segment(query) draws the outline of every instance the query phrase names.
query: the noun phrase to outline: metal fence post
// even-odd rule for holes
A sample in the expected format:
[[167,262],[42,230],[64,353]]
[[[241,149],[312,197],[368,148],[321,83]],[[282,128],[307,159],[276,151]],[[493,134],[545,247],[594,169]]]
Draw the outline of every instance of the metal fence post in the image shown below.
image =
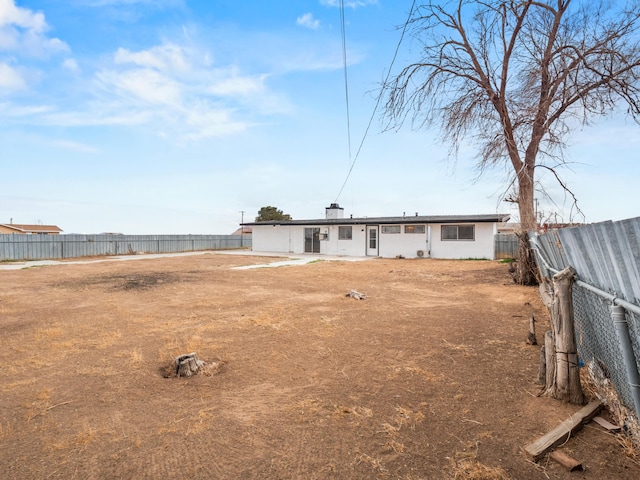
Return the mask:
[[628,323],[626,317],[625,309],[618,305],[614,305],[611,310],[612,312],[612,318],[620,345],[625,365],[627,372],[627,376],[631,391],[637,416],[640,416],[640,378],[630,336]]

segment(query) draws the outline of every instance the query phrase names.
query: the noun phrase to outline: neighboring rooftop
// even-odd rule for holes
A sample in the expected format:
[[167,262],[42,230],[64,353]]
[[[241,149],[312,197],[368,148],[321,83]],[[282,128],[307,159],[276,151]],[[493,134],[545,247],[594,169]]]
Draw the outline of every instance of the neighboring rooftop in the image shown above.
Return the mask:
[[34,234],[58,234],[63,231],[58,226],[52,225],[42,225],[20,224],[8,223],[10,224],[0,224],[0,233]]

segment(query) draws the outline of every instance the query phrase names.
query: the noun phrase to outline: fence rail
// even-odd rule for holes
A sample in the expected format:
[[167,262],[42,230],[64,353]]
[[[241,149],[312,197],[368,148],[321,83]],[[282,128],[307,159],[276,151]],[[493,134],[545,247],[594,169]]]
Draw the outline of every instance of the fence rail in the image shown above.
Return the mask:
[[0,234],[0,261],[14,261],[74,258],[92,256],[123,255],[141,253],[172,253],[196,251],[242,248],[251,246],[251,237],[236,235],[77,235],[34,235]]
[[[573,288],[573,302],[578,350],[582,362],[605,374],[605,381],[611,383],[625,406],[639,416],[639,388],[632,375],[635,368],[636,379],[640,363],[640,217],[617,222],[606,222],[584,226],[557,230],[532,237],[532,245],[536,253],[541,274],[547,278],[569,266],[576,270],[578,279]],[[613,305],[624,308],[622,316],[630,342],[625,342],[620,333],[620,320],[614,320]]]

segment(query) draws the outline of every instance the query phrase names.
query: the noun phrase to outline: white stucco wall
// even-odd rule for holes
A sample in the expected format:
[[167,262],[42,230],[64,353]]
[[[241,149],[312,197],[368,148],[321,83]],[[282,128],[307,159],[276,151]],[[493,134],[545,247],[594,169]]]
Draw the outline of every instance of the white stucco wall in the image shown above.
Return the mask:
[[[327,241],[321,241],[321,252],[329,255],[348,256],[365,256],[366,238],[366,231],[364,225],[352,225],[352,240],[339,240],[339,226],[332,226],[328,227],[329,234]],[[323,227],[320,232],[326,231],[327,227]]]
[[[475,240],[441,240],[441,224],[428,225],[424,234],[404,234],[404,225],[401,226],[401,234],[378,234],[379,244],[379,257],[394,258],[400,255],[406,258],[416,258],[419,250],[423,251],[425,257],[448,259],[473,258],[494,259],[494,235],[496,231],[496,225],[492,223],[475,223]],[[299,254],[304,252],[304,226],[268,225],[264,226],[254,225],[252,236],[253,251],[276,252]],[[327,233],[326,240],[320,240],[320,254],[344,256],[366,256],[367,234],[365,225],[352,225],[352,240],[339,240],[339,226],[319,226],[321,234]],[[431,245],[428,245],[429,227],[431,231]]]
[[427,243],[427,228],[425,228],[425,233],[418,234],[414,233],[404,233],[404,225],[401,225],[401,231],[397,234],[379,232],[379,256],[387,258],[394,258],[400,255],[406,258],[417,258],[419,250],[423,252],[426,258],[428,250]]
[[272,225],[262,226],[254,225],[252,228],[252,251],[294,253],[294,240],[290,234],[294,227],[284,226],[270,226]]
[[474,258],[494,259],[494,235],[497,230],[496,224],[490,223],[479,223],[475,225],[475,240],[441,240],[441,224],[435,224],[431,225],[432,230],[431,237],[431,258],[451,259]]

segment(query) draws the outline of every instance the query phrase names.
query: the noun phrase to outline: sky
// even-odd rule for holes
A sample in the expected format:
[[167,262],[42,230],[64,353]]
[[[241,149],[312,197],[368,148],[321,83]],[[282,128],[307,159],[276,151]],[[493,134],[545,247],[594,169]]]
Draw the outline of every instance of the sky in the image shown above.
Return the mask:
[[[262,206],[275,206],[296,219],[323,218],[326,206],[337,201],[353,217],[378,216],[510,213],[517,221],[517,210],[500,199],[505,190],[505,170],[491,170],[478,179],[472,149],[463,148],[455,161],[447,158],[448,147],[439,143],[437,130],[385,130],[375,100],[385,76],[417,56],[407,41],[402,43],[393,67],[392,62],[412,0],[344,0],[346,52],[343,56],[339,0],[0,0],[0,223],[59,225],[65,233],[188,234],[230,234],[244,221],[252,221]],[[554,220],[595,222],[637,217],[640,203],[640,127],[618,115],[572,134],[563,177],[576,195],[584,217],[572,215],[572,203],[551,179],[540,176],[554,200],[539,196],[538,212]],[[346,56],[349,111],[347,117],[344,60]]]

